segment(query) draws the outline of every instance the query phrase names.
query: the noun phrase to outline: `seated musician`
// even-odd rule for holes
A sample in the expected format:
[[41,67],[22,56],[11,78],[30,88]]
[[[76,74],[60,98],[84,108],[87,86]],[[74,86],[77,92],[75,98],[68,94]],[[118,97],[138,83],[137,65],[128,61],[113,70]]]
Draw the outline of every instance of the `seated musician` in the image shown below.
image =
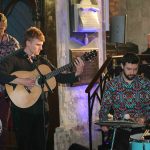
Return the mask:
[[[123,56],[121,63],[122,71],[120,75],[107,82],[106,85],[102,101],[99,117],[100,117],[100,121],[104,121],[108,120],[108,114],[111,108],[112,110],[113,108],[113,119],[116,120],[121,120],[128,119],[134,121],[138,124],[144,125],[145,121],[149,119],[150,115],[149,106],[150,108],[150,81],[147,79],[137,75],[139,64],[139,58],[136,54],[130,53],[128,53]],[[121,128],[121,127],[117,129],[114,145],[115,149],[116,150],[128,150],[129,148],[129,141],[130,135],[134,133],[134,130],[129,128]],[[107,126],[102,126],[101,128],[103,132],[107,132],[109,131],[109,127]]]

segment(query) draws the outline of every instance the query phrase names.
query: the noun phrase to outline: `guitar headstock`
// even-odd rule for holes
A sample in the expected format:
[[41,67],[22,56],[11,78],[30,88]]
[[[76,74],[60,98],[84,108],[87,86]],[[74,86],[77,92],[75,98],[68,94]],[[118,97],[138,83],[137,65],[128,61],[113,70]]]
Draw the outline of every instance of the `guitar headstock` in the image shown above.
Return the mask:
[[85,52],[82,56],[82,58],[81,56],[82,60],[86,61],[90,61],[91,60],[95,57],[97,56],[97,51],[95,50],[93,50],[89,52]]

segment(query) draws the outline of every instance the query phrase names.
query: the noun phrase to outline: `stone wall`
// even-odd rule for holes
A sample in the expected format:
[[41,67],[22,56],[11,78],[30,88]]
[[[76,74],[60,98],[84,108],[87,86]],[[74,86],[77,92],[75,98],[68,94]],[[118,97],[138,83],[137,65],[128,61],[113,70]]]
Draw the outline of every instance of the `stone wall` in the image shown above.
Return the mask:
[[128,18],[127,29],[127,37],[128,41],[130,41],[135,43],[140,46],[139,47],[140,52],[146,50],[147,46],[147,34],[150,33],[150,18],[149,20],[150,14],[150,10],[149,5],[150,7],[150,1],[148,0],[143,0],[145,1],[139,0],[134,1],[127,0],[127,14]]
[[[67,150],[72,143],[77,143],[87,147],[89,146],[88,133],[88,96],[85,92],[87,85],[80,85],[73,87],[75,86],[72,87],[68,85],[59,85],[59,100],[60,122],[60,127],[57,128],[55,134],[55,150]],[[74,49],[76,48],[82,51],[82,49],[96,48],[98,49],[99,57],[99,66],[101,66],[104,60],[105,50],[104,44],[105,42],[104,32],[102,22],[103,18],[102,17],[103,10],[102,12],[102,1],[99,2],[100,12],[100,16],[99,16],[101,27],[100,31],[96,34],[96,37],[92,40],[85,46],[82,45],[75,41],[71,40],[69,19],[69,5],[68,0],[56,0],[56,19],[57,25],[56,23],[57,39],[57,57],[58,67],[59,67],[68,63],[69,61],[69,49]],[[101,135],[99,131],[95,130],[96,129],[100,127],[94,126],[94,122],[98,119],[99,104],[98,100],[94,105],[93,114],[93,149],[95,149],[96,150],[101,143]]]
[[149,21],[150,14],[150,10],[149,5],[150,7],[150,1],[148,0],[143,0],[145,1],[139,0],[120,0],[122,1],[116,0],[111,0],[110,3],[110,16],[119,15],[123,15],[127,14],[127,27],[126,34],[127,32],[126,41],[128,42],[132,42],[138,45],[139,47],[139,52],[146,50],[147,46],[147,34],[149,34],[150,32],[150,19]]

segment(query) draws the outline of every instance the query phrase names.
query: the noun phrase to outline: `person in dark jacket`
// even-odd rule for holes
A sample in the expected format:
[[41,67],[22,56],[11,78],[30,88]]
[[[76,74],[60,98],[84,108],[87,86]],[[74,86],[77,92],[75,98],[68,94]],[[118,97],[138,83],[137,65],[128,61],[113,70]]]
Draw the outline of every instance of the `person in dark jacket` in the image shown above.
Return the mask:
[[25,45],[23,49],[20,49],[12,55],[3,60],[0,65],[0,83],[6,84],[6,88],[7,92],[13,103],[11,108],[12,112],[14,129],[15,129],[16,138],[19,150],[46,150],[46,145],[48,129],[48,103],[46,97],[47,92],[55,85],[55,80],[60,83],[72,83],[78,81],[78,78],[83,71],[84,63],[81,58],[77,58],[74,63],[76,70],[75,72],[65,74],[61,73],[56,74],[55,78],[49,78],[49,64],[42,57],[38,57],[42,49],[43,44],[45,40],[45,38],[41,30],[36,27],[30,27],[25,34]]

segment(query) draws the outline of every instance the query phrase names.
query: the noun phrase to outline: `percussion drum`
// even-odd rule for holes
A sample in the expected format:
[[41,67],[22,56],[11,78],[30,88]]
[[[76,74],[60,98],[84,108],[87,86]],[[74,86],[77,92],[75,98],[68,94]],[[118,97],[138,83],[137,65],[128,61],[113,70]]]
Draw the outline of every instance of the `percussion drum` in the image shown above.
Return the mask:
[[138,133],[140,134],[135,134],[130,136],[130,150],[150,150],[150,140],[148,139],[144,139],[140,138],[143,136],[143,133]]

